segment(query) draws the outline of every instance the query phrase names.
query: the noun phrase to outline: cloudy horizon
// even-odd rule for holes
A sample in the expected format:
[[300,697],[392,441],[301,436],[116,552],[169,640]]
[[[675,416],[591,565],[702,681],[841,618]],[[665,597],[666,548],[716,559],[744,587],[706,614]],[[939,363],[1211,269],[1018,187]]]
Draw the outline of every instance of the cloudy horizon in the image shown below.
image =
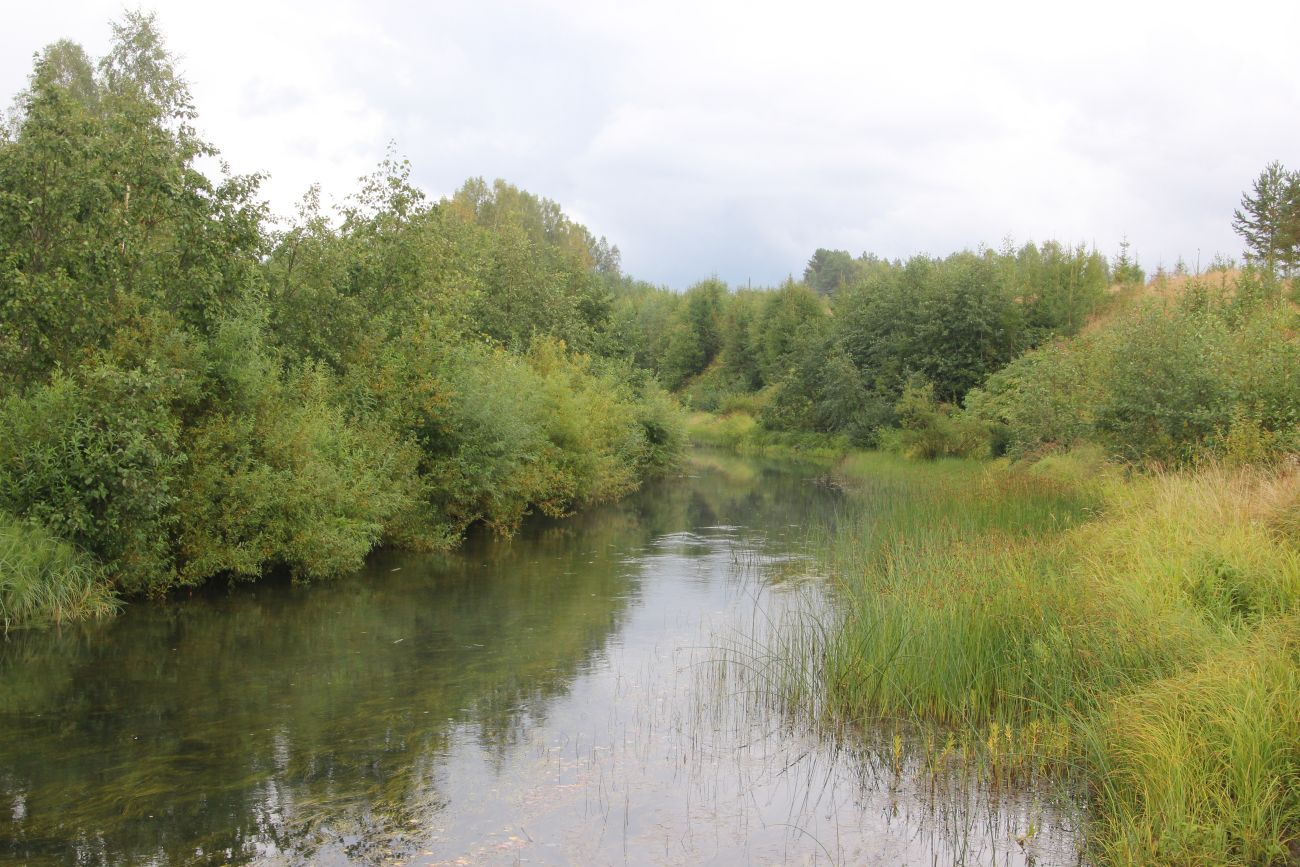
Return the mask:
[[[1242,245],[1229,224],[1243,191],[1272,159],[1300,169],[1300,58],[1285,49],[1267,51],[1261,34],[1297,32],[1300,4],[1240,3],[1227,14],[1221,5],[1093,4],[1075,15],[1028,3],[911,5],[907,9],[672,0],[645,7],[592,2],[440,3],[418,10],[399,3],[326,0],[306,16],[292,6],[236,0],[219,11],[171,1],[149,5],[196,98],[200,130],[237,172],[269,172],[263,194],[285,215],[313,182],[338,202],[382,159],[390,141],[411,162],[413,180],[435,197],[450,194],[468,177],[500,178],[560,203],[570,215],[620,247],[628,274],[679,289],[713,274],[734,285],[772,285],[801,269],[818,246],[896,258],[1031,240],[1086,244],[1112,256],[1125,236],[1145,268],[1209,265],[1214,256],[1239,257]],[[4,103],[25,85],[33,53],[59,37],[78,41],[94,57],[104,54],[120,3],[71,0],[9,14],[0,63]]]

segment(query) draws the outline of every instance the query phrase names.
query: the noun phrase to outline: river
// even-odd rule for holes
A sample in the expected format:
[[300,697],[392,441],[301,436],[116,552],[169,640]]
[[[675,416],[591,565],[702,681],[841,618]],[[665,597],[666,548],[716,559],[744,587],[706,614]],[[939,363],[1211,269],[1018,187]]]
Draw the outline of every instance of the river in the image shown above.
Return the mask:
[[357,577],[304,587],[277,580],[197,591],[189,597],[133,604],[110,622],[40,633],[13,633],[0,644],[0,860],[29,864],[824,864],[1077,863],[1071,829],[1029,793],[999,801],[977,791],[934,798],[864,749],[850,749],[766,707],[751,676],[771,656],[766,645],[788,616],[818,617],[828,611],[827,590],[802,546],[809,524],[834,520],[845,500],[816,467],[697,452],[681,476],[654,484],[628,499],[563,520],[532,519],[513,540],[474,532],[459,551],[439,555],[381,552]]

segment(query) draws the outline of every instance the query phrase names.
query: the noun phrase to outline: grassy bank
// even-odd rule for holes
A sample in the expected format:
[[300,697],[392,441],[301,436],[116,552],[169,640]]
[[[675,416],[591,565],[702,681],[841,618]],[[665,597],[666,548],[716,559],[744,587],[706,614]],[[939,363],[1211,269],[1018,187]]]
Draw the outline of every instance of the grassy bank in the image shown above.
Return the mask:
[[87,557],[38,527],[22,523],[0,512],[0,632],[6,632],[13,626],[56,624],[64,621],[103,616],[113,611],[117,605],[115,595],[104,586],[98,567]]
[[822,660],[826,708],[836,725],[857,727],[879,719],[924,724],[946,758],[956,750],[987,766],[1056,763],[1060,772],[1082,769],[1093,810],[1087,839],[1091,854],[1101,864],[1295,863],[1300,830],[1300,469],[1265,469],[1208,468],[1127,478],[1088,453],[1050,459],[1029,467],[954,461],[913,465],[878,454],[854,454],[839,466],[857,513],[819,541],[823,555],[845,590],[845,615]]
[[749,412],[734,411],[724,414],[701,412],[690,413],[686,422],[687,437],[693,445],[729,449],[743,455],[779,458],[789,458],[831,461],[843,457],[850,449],[848,438],[842,435],[807,432],[774,431],[763,427]]

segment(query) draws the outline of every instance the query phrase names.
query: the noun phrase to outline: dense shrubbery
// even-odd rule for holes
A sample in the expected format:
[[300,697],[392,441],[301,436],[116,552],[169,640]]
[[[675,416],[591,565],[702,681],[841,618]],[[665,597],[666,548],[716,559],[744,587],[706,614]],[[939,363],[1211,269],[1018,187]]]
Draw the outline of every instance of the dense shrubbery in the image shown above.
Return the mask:
[[[963,431],[940,448],[912,449],[922,454],[985,447],[952,412],[970,391],[1025,350],[1055,336],[1075,334],[1108,300],[1109,264],[1098,253],[1051,243],[993,251],[959,253],[940,260],[918,255],[904,264],[820,249],[809,264],[803,284],[789,282],[774,290],[729,292],[714,279],[678,295],[644,286],[627,287],[616,296],[613,314],[622,347],[639,364],[656,372],[663,384],[678,391],[696,409],[717,412],[744,395],[763,394],[759,416],[766,431],[839,435],[858,445],[896,444],[915,436],[894,434],[900,423],[899,402],[909,387],[931,389],[935,400],[948,408],[930,418]],[[1125,280],[1141,279],[1141,271],[1122,253],[1117,265]],[[913,435],[925,435],[914,417],[908,423]]]
[[1250,270],[1233,281],[1191,280],[1175,299],[1153,299],[1087,335],[1034,350],[990,377],[984,387],[968,396],[969,414],[993,426],[1001,448],[1016,457],[1085,440],[1103,444],[1111,454],[1124,459],[1185,463],[1212,455],[1249,463],[1300,447],[1300,344],[1293,337],[1300,318],[1275,281]]
[[128,370],[111,363],[90,363],[67,375],[59,372],[23,395],[9,395],[0,406],[0,500],[7,511],[38,522],[111,566],[116,584],[131,593],[167,587],[175,576],[169,549],[185,457],[180,447],[180,423],[171,406],[175,389],[156,364]]
[[0,141],[0,497],[6,541],[21,534],[32,555],[0,576],[0,610],[7,625],[104,611],[109,590],[153,594],[218,576],[250,580],[280,568],[303,580],[353,571],[378,543],[443,547],[476,521],[509,532],[532,507],[554,515],[622,495],[673,464],[683,443],[681,412],[656,382],[629,366],[610,318],[611,286],[621,285],[617,250],[567,218],[555,204],[505,184],[470,181],[450,199],[431,203],[409,182],[407,166],[389,158],[333,218],[311,190],[294,225],[271,233],[254,176],[209,180],[194,164],[214,152],[192,129],[194,109],[148,16],[130,15],[116,31],[113,50],[96,68],[76,45],[61,42],[44,51]]
[[895,263],[820,250],[809,265],[805,285],[789,282],[776,290],[727,292],[712,280],[680,296],[643,287],[621,293],[614,302],[620,337],[630,357],[656,372],[695,409],[722,414],[740,406],[759,423],[745,435],[753,441],[774,433],[836,435],[857,446],[876,446],[918,457],[1002,455],[1021,457],[1091,441],[1123,461],[1184,464],[1212,457],[1247,464],[1300,448],[1300,348],[1294,290],[1270,270],[1220,268],[1201,278],[1160,276],[1149,290],[1139,285],[1143,275],[1123,245],[1112,272],[1104,258],[1081,249],[1029,244],[1022,248]]

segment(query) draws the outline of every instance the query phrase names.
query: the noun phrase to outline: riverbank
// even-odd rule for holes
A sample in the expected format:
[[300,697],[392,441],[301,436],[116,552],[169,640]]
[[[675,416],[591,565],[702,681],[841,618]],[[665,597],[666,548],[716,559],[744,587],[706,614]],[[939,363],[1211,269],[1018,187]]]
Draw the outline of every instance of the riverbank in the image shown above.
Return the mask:
[[[988,811],[877,783],[857,754],[807,730],[782,728],[736,680],[718,677],[727,649],[738,643],[761,657],[781,613],[820,607],[826,584],[806,573],[804,526],[842,511],[846,495],[821,481],[824,468],[700,451],[689,455],[679,475],[565,519],[533,516],[509,540],[477,526],[457,550],[430,553],[383,550],[368,560],[362,573],[301,588],[282,580],[196,590],[192,597],[129,606],[112,619],[13,633],[0,646],[0,803],[0,862],[33,865],[153,863],[594,864],[916,864],[989,863],[1028,867],[1014,834],[1054,824],[1051,809]],[[1073,833],[1037,838],[1036,863],[1072,863]]]
[[751,413],[742,410],[723,414],[704,412],[693,412],[687,416],[685,424],[686,436],[691,444],[700,447],[727,449],[746,456],[832,462],[844,457],[852,448],[846,436],[809,432],[774,431],[764,428]]
[[1295,864],[1300,846],[1300,469],[1209,466],[1181,472],[1129,474],[1104,463],[1097,454],[1081,452],[1025,464],[960,461],[912,463],[877,453],[852,453],[834,471],[858,510],[815,539],[814,548],[841,588],[845,608],[817,663],[825,721],[844,732],[886,719],[922,727],[920,766],[970,763],[996,780],[1032,768],[1082,779],[1089,806],[1088,856],[1101,864]]

